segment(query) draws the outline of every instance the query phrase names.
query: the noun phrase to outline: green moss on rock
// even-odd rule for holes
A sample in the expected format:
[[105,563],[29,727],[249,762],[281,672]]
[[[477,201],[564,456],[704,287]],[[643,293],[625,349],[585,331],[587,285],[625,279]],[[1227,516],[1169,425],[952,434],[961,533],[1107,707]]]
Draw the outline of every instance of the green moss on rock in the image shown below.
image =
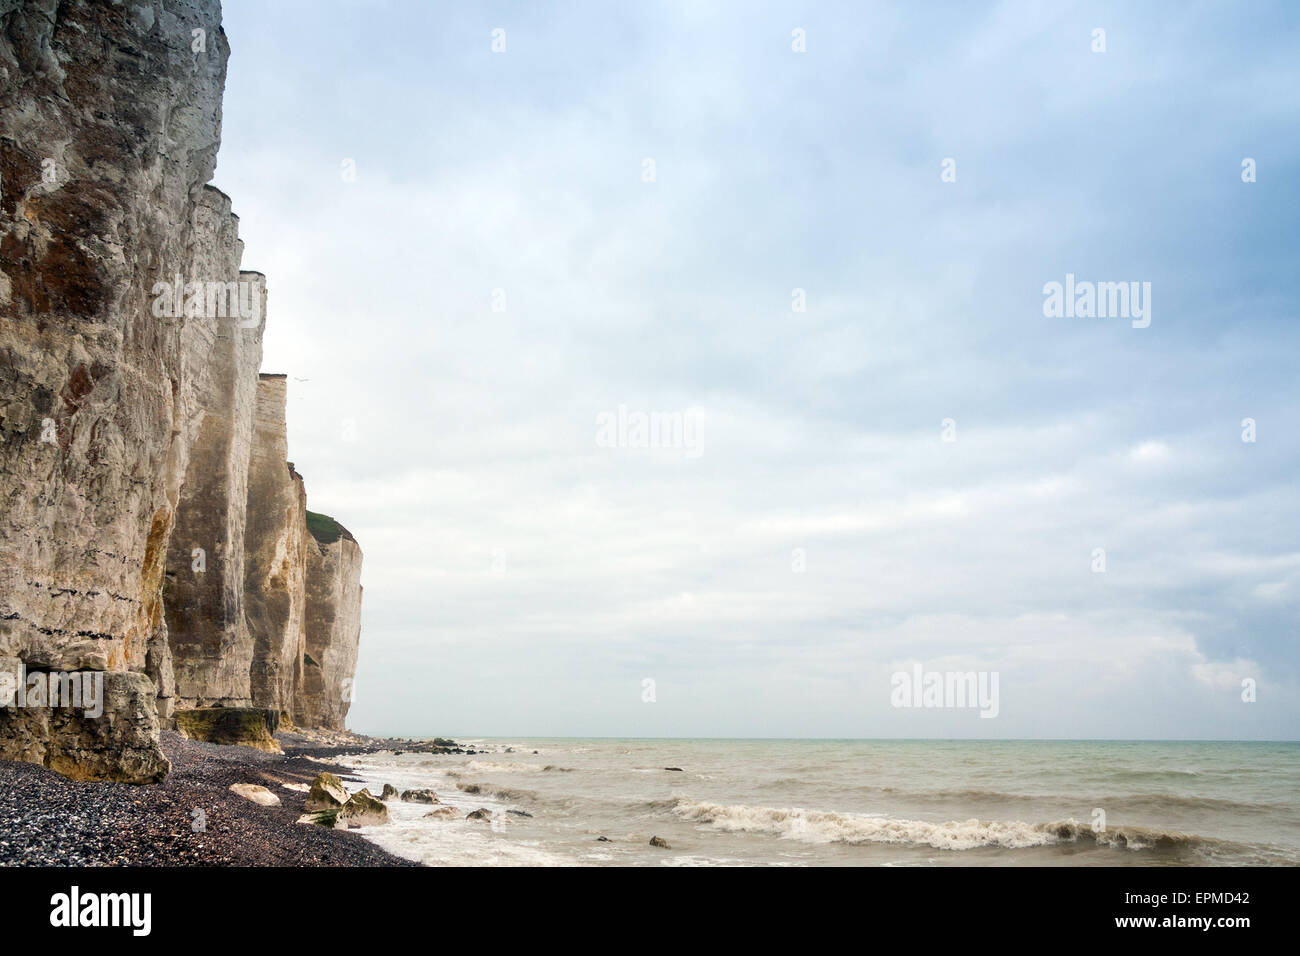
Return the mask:
[[306,520],[307,528],[318,543],[325,544],[335,543],[341,537],[345,537],[351,540],[355,540],[348,530],[330,516],[308,510],[306,514]]
[[175,715],[178,730],[189,738],[218,744],[247,746],[266,751],[280,752],[281,748],[273,736],[278,726],[278,712],[260,708],[233,708],[214,707],[177,711]]

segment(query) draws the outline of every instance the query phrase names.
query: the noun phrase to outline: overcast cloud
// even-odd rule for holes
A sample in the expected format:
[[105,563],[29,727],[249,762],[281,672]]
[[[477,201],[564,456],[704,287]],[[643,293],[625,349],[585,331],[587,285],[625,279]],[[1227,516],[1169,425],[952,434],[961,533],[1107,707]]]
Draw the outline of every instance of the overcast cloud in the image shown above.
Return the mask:
[[[352,728],[370,733],[613,736],[1296,737],[1300,728],[1300,557],[1297,210],[1300,175],[1300,12],[1285,4],[916,5],[267,3],[225,0],[231,55],[217,184],[234,198],[249,267],[269,276],[265,369],[290,375],[290,454],[307,482],[310,508],[336,516],[365,551],[363,627]],[[912,666],[1000,673],[1000,716],[890,707],[890,674]],[[1122,318],[1045,318],[1043,285],[1077,279],[1151,283],[1149,328]],[[626,411],[685,414],[699,445],[664,449],[601,446],[596,420]],[[1257,702],[1242,703],[1242,678],[1257,680]],[[1242,182],[1243,158],[1256,160],[1258,182]],[[1106,53],[1091,52],[1095,27],[1106,29]],[[505,29],[506,52],[492,53],[492,29]],[[956,182],[940,181],[944,159],[956,160]],[[791,51],[794,29],[806,30],[806,53]]]

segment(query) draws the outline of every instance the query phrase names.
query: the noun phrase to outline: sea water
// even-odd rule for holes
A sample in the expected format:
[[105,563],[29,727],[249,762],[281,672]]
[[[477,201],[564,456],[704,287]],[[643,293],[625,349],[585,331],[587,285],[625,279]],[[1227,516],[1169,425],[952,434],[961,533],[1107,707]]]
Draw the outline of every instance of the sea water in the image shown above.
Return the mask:
[[[434,865],[1294,865],[1300,862],[1300,743],[1249,742],[482,739],[457,738],[468,747],[490,751],[473,755],[373,754],[344,758],[374,794],[387,782],[400,789],[431,788],[457,817],[429,819],[430,805],[389,801],[391,823],[360,832],[394,854]],[[487,809],[489,820],[466,820],[466,812]],[[649,846],[654,835],[669,843],[669,849]]]

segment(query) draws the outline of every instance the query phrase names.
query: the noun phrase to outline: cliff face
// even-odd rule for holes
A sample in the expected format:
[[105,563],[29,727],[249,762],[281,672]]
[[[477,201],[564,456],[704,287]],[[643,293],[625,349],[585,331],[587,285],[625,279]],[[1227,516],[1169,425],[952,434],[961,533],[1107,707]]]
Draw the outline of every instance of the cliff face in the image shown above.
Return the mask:
[[294,718],[299,725],[343,730],[352,698],[352,683],[358,652],[362,590],[360,583],[362,553],[353,536],[330,517],[308,512],[308,527],[313,539],[307,550],[305,648],[302,678],[295,703]]
[[[222,90],[228,53],[217,0],[0,0],[0,679],[81,671],[102,674],[102,711],[12,704],[0,693],[0,758],[37,761],[76,778],[150,782],[169,769],[157,745],[159,718],[169,722],[174,709],[218,705],[268,708],[265,724],[308,699],[301,724],[340,726],[347,707],[316,702],[350,684],[359,626],[359,550],[351,537],[324,548],[308,538],[303,484],[285,460],[283,388],[258,386],[265,287],[260,274],[239,271],[243,250],[228,198],[209,186],[219,141]],[[317,692],[301,694],[310,660],[317,662]],[[230,720],[186,720],[190,726],[228,725]]]
[[251,696],[255,706],[291,715],[303,665],[308,535],[306,524],[306,495],[302,479],[287,461],[286,415],[286,381],[283,375],[262,375],[258,382],[255,426],[248,475],[248,511],[245,535],[245,614],[252,639]]
[[[177,707],[248,706],[251,702],[249,677],[254,645],[244,619],[245,562],[244,553],[249,468],[261,356],[261,317],[255,327],[245,328],[239,319],[221,322],[209,355],[201,425],[190,455],[166,562],[165,607]],[[265,286],[260,274],[245,272],[223,278],[247,283],[255,297],[257,316],[265,316]]]
[[[204,320],[159,319],[151,310],[154,283],[193,266],[208,250],[237,256],[228,209],[198,210],[203,185],[213,172],[219,136],[220,100],[228,51],[215,0],[160,0],[151,4],[23,3],[0,1],[0,415],[0,656],[34,670],[107,670],[105,725],[126,736],[115,740],[70,726],[53,751],[52,715],[14,708],[0,714],[0,754],[57,765],[60,753],[99,755],[79,759],[101,777],[153,780],[166,771],[149,714],[137,716],[138,702],[154,693],[141,669],[162,619],[162,563],[189,454],[194,399],[206,361]],[[193,29],[205,30],[204,53],[192,50]]]

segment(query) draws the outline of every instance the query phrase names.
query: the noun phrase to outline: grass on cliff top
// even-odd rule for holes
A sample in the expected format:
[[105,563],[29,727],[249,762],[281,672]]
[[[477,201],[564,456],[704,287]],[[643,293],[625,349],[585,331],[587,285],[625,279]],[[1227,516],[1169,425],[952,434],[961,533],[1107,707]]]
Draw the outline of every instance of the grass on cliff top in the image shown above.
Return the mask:
[[324,544],[330,544],[345,536],[352,539],[350,532],[330,516],[306,510],[306,521],[307,529],[318,542]]

